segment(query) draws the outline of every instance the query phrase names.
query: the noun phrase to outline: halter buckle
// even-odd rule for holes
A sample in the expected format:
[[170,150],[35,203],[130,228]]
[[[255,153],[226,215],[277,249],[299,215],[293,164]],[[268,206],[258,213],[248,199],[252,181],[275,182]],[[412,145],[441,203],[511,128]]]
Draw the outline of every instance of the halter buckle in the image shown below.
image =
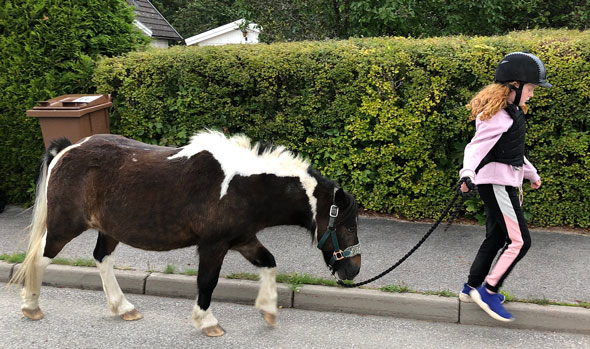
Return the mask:
[[337,261],[341,260],[345,258],[343,254],[343,251],[341,250],[337,251],[334,251],[333,254],[336,261]]
[[338,206],[334,205],[332,205],[330,209],[330,217],[336,218],[338,216],[339,210]]

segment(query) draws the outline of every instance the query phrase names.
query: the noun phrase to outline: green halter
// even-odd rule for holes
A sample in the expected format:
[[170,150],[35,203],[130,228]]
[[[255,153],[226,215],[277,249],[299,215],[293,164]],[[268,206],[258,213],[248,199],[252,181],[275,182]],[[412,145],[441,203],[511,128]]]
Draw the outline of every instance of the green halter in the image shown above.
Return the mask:
[[360,243],[347,247],[344,251],[340,249],[337,238],[336,234],[335,225],[335,220],[339,213],[339,209],[337,205],[332,205],[330,209],[330,216],[328,225],[327,230],[319,241],[317,247],[319,250],[331,235],[333,247],[333,253],[332,257],[329,262],[331,268],[336,261],[351,257],[362,253],[361,252]]

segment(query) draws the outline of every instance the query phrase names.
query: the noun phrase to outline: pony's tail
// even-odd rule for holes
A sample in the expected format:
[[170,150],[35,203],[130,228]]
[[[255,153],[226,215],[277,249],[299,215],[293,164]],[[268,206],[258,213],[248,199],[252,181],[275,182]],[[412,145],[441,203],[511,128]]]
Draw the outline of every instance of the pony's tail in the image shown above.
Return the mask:
[[47,224],[47,194],[48,172],[49,165],[55,156],[64,149],[72,144],[67,138],[61,138],[52,142],[40,161],[39,168],[39,174],[36,189],[36,198],[33,210],[32,221],[29,227],[30,231],[28,235],[29,242],[25,259],[16,272],[9,281],[8,285],[19,284],[24,281],[25,285],[32,285],[33,281],[37,279],[37,270],[36,266],[42,255],[45,244],[45,235]]

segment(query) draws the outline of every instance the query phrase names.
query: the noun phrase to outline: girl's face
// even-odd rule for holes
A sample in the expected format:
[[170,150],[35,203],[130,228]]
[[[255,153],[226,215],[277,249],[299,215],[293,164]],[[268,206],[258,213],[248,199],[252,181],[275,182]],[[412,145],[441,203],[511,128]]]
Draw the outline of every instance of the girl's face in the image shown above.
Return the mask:
[[[525,83],[525,84],[522,91],[519,105],[522,106],[532,97],[534,96],[534,90],[537,86],[537,85],[529,83]],[[513,103],[516,95],[516,92],[512,90],[511,91],[509,95],[509,101]]]
[[525,83],[522,93],[520,101],[520,106],[524,105],[530,98],[534,96],[534,90],[537,86],[537,85],[529,83]]

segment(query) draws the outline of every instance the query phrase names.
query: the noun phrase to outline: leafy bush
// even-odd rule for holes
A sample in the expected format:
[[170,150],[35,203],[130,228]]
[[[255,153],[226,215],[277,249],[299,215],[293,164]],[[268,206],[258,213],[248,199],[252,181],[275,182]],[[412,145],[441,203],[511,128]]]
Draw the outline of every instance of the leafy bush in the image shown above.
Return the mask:
[[152,0],[151,2],[158,10],[183,37],[187,38],[229,23],[241,18],[235,5],[236,0]]
[[467,102],[482,87],[492,81],[496,63],[508,52],[526,49],[538,55],[546,64],[553,89],[539,89],[532,101],[527,142],[530,158],[539,170],[545,185],[538,191],[525,190],[525,208],[533,224],[545,226],[559,225],[590,227],[590,168],[587,106],[590,98],[590,38],[587,32],[567,31],[528,31],[497,37],[450,37],[415,40],[399,38],[353,39],[347,41],[311,42],[265,45],[231,45],[219,47],[178,47],[170,50],[136,53],[100,61],[94,77],[99,93],[112,93],[115,101],[110,130],[142,141],[165,145],[184,145],[194,132],[205,127],[221,129],[231,133],[242,132],[257,140],[266,140],[282,144],[308,157],[316,168],[351,191],[365,208],[415,219],[436,217],[449,200],[461,166],[463,149],[474,133],[474,123],[468,121]]
[[[482,0],[476,1],[454,0],[365,0],[343,1],[321,0],[276,0],[271,2],[263,0],[237,0],[234,6],[245,14],[246,18],[265,28],[259,39],[265,42],[315,40],[323,40],[327,38],[371,37],[388,35],[414,37],[428,37],[446,35],[494,35],[505,34],[511,31],[538,28],[554,28],[587,29],[590,24],[590,8],[588,0],[531,0],[523,1],[501,0]],[[202,3],[209,0],[190,0],[191,2]]]
[[37,120],[25,116],[25,111],[33,106],[34,102],[72,93],[93,93],[94,89],[91,79],[96,60],[100,55],[113,56],[135,49],[148,41],[132,26],[133,12],[124,0],[99,0],[77,1],[45,0],[0,0],[0,89],[3,95],[0,99],[0,132],[2,139],[0,146],[0,189],[6,192],[10,202],[21,203],[29,201],[34,190],[35,168],[39,158],[44,149],[41,134]]
[[376,1],[361,0],[350,2],[350,34],[370,36],[385,35],[395,35],[421,37],[448,35],[492,35],[505,34],[511,31],[533,28],[556,28],[587,29],[590,23],[590,11],[587,0],[558,0],[554,1],[536,0],[519,1],[505,0],[484,0],[474,1],[452,0],[432,0],[428,1],[412,0],[386,0]]

